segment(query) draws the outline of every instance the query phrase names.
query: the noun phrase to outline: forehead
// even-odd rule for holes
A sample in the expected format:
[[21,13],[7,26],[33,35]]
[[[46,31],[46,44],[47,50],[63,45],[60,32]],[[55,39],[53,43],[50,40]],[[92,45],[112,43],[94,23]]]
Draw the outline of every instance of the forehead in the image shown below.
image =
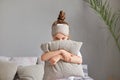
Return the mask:
[[63,37],[67,37],[67,36],[61,33],[58,33],[54,36],[56,37],[60,37],[58,36]]

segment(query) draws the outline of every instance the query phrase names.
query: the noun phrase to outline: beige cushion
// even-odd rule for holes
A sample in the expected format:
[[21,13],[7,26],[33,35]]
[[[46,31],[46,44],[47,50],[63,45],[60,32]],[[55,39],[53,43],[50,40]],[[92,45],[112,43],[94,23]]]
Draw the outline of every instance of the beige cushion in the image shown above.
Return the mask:
[[0,80],[13,80],[17,70],[17,65],[13,63],[6,61],[0,61]]
[[43,64],[40,64],[38,65],[24,66],[25,67],[20,66],[22,67],[19,67],[17,73],[18,71],[18,75],[20,79],[21,80],[42,80],[44,71],[44,67]]
[[26,66],[35,65],[37,62],[37,57],[13,57],[9,60],[12,62],[18,65],[19,66]]

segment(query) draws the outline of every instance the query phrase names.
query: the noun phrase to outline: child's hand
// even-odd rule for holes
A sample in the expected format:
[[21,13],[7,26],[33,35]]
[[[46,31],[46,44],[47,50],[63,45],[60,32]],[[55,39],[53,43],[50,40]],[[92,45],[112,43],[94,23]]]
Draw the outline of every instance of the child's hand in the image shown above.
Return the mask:
[[57,55],[53,57],[48,61],[53,65],[55,65],[61,58],[62,60],[62,55]]
[[69,62],[70,62],[72,54],[65,50],[60,50],[63,57],[64,57],[64,61]]

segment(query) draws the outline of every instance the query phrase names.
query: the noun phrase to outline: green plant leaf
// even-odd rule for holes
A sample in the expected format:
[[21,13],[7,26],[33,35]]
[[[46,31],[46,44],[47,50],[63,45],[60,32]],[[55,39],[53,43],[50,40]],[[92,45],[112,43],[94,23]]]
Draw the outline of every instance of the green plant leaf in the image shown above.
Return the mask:
[[[120,23],[120,10],[117,12],[113,12],[110,6],[109,5],[109,1],[107,0],[103,3],[102,0],[90,0],[86,1],[91,7],[92,8],[101,16],[103,20],[106,24],[107,25],[109,30],[111,33],[111,34],[113,37],[120,52],[120,45],[119,41],[120,37],[120,26],[117,26],[117,23]],[[118,13],[119,11],[119,15]]]

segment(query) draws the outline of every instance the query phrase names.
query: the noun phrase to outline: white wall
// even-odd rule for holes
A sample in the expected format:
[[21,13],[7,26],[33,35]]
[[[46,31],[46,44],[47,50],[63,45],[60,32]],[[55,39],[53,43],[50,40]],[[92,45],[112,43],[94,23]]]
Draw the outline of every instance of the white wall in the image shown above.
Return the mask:
[[[51,27],[52,23],[56,20],[60,10],[64,10],[66,13],[66,21],[69,23],[71,32],[70,31],[71,37],[71,39],[78,41],[83,41],[83,45],[81,49],[81,50],[83,57],[83,62],[87,64],[88,64],[89,71],[89,75],[95,79],[96,80],[107,80],[107,77],[111,76],[115,76],[117,78],[119,76],[120,68],[119,70],[120,64],[119,65],[120,58],[119,60],[120,54],[116,47],[113,39],[110,35],[109,31],[106,29],[106,25],[101,20],[95,13],[92,9],[87,6],[82,0],[0,0],[0,55],[5,56],[39,56],[42,52],[39,48],[40,44],[44,42],[47,42],[51,40]],[[117,8],[119,8],[119,5],[120,1],[118,0],[111,0],[112,7]]]

